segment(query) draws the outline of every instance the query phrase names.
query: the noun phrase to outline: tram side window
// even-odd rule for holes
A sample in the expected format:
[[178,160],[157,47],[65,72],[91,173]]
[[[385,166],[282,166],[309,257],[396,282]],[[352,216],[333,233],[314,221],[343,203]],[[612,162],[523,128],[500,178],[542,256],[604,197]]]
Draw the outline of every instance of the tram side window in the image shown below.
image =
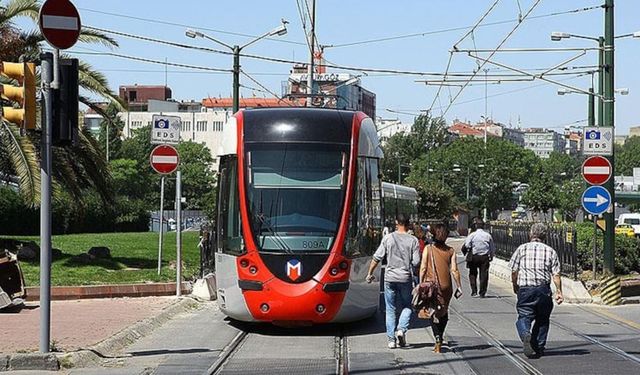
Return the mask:
[[219,248],[224,253],[235,255],[243,254],[243,242],[241,234],[241,221],[239,211],[239,206],[237,172],[237,158],[234,156],[225,156],[221,159],[220,178],[220,193],[218,201],[219,207],[218,234]]
[[380,241],[381,206],[380,195],[380,183],[378,177],[378,165],[376,159],[358,158],[358,164],[355,191],[351,209],[350,226],[348,234],[346,249],[346,255],[350,257],[354,257],[368,256],[372,255]]

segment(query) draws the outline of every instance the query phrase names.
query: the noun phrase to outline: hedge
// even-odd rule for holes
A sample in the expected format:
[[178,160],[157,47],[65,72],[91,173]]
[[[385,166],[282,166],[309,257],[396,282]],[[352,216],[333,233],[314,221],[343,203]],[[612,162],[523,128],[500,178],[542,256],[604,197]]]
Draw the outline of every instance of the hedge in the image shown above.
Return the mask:
[[[622,235],[616,235],[615,242],[615,274],[627,274],[633,271],[640,272],[640,240]],[[592,270],[594,231],[593,223],[576,224],[577,236],[577,249],[578,265],[584,270]],[[603,266],[603,232],[598,229],[596,234],[597,236],[596,242],[597,246],[597,268],[601,270]]]

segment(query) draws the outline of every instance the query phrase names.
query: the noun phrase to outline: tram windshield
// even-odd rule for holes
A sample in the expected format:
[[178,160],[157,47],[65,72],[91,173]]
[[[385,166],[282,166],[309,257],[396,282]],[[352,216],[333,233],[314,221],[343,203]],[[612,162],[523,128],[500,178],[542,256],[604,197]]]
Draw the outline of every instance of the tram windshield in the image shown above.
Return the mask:
[[260,250],[266,252],[328,252],[334,240],[340,221],[347,176],[346,170],[348,163],[347,146],[312,144],[261,144],[249,146],[246,154],[248,185],[247,192],[253,232]]

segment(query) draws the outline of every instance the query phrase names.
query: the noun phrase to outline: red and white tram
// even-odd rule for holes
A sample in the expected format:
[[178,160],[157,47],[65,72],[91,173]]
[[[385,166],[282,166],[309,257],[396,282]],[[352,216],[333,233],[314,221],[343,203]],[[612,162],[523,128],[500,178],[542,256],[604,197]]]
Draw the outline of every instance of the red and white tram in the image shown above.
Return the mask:
[[371,256],[380,240],[382,225],[382,199],[379,163],[382,153],[373,121],[361,112],[307,108],[274,108],[239,111],[224,127],[222,146],[218,153],[220,164],[217,225],[216,276],[219,306],[229,317],[243,321],[258,321],[287,325],[353,321],[373,315],[377,311],[379,300],[379,284],[366,284],[365,279]]

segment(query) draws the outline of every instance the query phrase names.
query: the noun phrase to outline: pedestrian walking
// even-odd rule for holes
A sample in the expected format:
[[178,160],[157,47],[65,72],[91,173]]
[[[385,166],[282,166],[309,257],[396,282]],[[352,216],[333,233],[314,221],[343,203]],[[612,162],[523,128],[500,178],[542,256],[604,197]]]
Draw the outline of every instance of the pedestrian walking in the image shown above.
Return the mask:
[[518,334],[523,344],[524,354],[530,358],[538,358],[544,354],[550,323],[550,317],[553,307],[552,292],[550,286],[552,278],[556,288],[556,302],[561,305],[563,298],[558,255],[554,249],[543,243],[546,239],[547,227],[541,223],[535,223],[530,230],[530,241],[518,247],[512,256],[509,265],[512,271],[512,279],[513,289],[517,296],[517,303],[516,307],[518,315],[516,326]]
[[438,223],[431,226],[431,232],[433,239],[433,244],[427,245],[423,252],[420,271],[420,279],[422,283],[428,280],[436,280],[438,287],[438,291],[437,295],[438,303],[438,309],[433,312],[431,317],[432,321],[432,329],[435,340],[434,353],[440,353],[445,329],[449,319],[448,312],[449,303],[453,294],[452,275],[456,283],[456,289],[455,294],[456,298],[462,297],[461,286],[460,273],[458,269],[455,250],[446,244],[449,233],[448,225],[445,223]]
[[420,264],[418,239],[408,233],[409,219],[405,214],[398,214],[396,221],[396,231],[384,236],[372,259],[366,279],[370,284],[374,279],[373,272],[381,261],[386,258],[386,265],[384,277],[384,295],[386,315],[386,330],[388,341],[388,348],[405,347],[407,343],[407,333],[412,312],[411,306],[413,283],[413,269]]
[[[495,245],[491,234],[484,230],[485,225],[481,218],[475,218],[473,224],[475,231],[469,235],[465,241],[463,248],[463,252],[467,257],[467,267],[469,270],[469,277],[472,297],[479,295],[483,299],[486,295],[488,284],[490,263],[495,255]],[[478,290],[478,271],[480,278],[480,286]]]

